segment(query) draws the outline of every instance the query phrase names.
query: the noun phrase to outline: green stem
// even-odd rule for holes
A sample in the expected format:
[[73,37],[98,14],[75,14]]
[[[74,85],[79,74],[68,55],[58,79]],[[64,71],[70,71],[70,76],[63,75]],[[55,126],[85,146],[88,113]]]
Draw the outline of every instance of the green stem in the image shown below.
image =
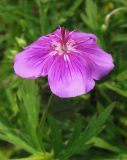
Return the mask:
[[48,111],[53,97],[53,94],[51,94],[48,101],[46,108],[44,109],[42,117],[40,123],[40,128],[39,126],[40,130],[40,134],[39,134],[41,138],[40,140],[44,139],[43,138],[44,133],[45,125],[46,120]]
[[105,18],[105,26],[107,26],[108,27],[110,19],[112,16],[121,11],[127,11],[127,7],[121,7],[117,8],[112,11],[108,14],[107,15]]
[[40,0],[36,0],[36,1],[38,8],[40,18],[40,22],[41,32],[43,34],[45,34],[45,25],[46,19],[45,21],[46,17],[46,12],[44,7],[44,3],[43,5]]

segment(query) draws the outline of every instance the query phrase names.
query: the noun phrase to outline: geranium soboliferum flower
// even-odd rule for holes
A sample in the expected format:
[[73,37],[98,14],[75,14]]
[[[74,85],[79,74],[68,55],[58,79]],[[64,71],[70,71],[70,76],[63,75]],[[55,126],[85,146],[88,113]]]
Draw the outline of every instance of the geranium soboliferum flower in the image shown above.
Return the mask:
[[63,27],[61,27],[52,33],[45,36],[40,37],[37,41],[28,46],[20,53],[16,55],[14,63],[14,69],[16,74],[24,78],[33,79],[39,77],[48,76],[49,85],[53,93],[58,96],[65,98],[78,96],[86,93],[93,89],[95,85],[95,80],[98,80],[109,73],[114,67],[112,56],[101,49],[98,45],[96,40],[96,36],[92,34],[79,32],[74,31],[70,32]]

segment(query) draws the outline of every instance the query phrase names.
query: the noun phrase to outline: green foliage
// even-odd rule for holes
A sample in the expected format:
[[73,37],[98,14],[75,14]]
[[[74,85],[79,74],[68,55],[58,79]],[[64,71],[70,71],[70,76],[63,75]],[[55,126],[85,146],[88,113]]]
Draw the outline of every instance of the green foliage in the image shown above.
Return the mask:
[[[80,0],[70,1],[66,0],[62,1],[56,0],[12,0],[0,0],[0,18],[1,22],[0,27],[0,159],[4,160],[21,158],[21,160],[51,160],[55,159],[66,160],[123,160],[127,160],[127,111],[126,107],[127,101],[127,65],[126,61],[127,57],[127,48],[126,50],[127,37],[126,33],[127,27],[126,16],[127,12],[127,1],[125,0],[112,1],[106,0],[102,1],[96,0]],[[88,32],[95,33],[98,37],[98,41],[101,46],[113,56],[115,65],[114,71],[108,76],[102,80],[96,83],[95,89],[89,94],[67,100],[63,100],[53,96],[49,103],[48,100],[51,93],[45,78],[40,78],[37,80],[27,80],[19,78],[14,74],[13,67],[13,62],[14,56],[26,46],[42,35],[51,32],[60,25],[64,26],[71,30],[76,29],[83,32]],[[114,13],[111,17],[112,10],[123,7],[124,9]],[[43,123],[45,124],[41,124],[42,117],[45,117]],[[46,108],[49,104],[49,112],[48,114]],[[106,17],[110,17],[110,19],[106,22]]]
[[60,130],[59,126],[56,120],[50,115],[49,117],[48,115],[48,121],[51,128],[51,137],[52,147],[54,150],[55,155],[57,156],[62,149],[62,144],[63,146],[62,141],[62,134]]
[[67,159],[74,154],[77,153],[82,152],[80,151],[85,150],[92,146],[87,144],[87,143],[90,139],[98,134],[102,129],[102,127],[105,122],[109,116],[113,108],[114,107],[110,106],[108,107],[97,117],[98,116],[93,116],[88,125],[83,132],[82,130],[81,132],[81,122],[76,123],[76,125],[70,141],[68,143],[65,149],[66,150],[63,150],[60,154],[60,159]]
[[39,102],[40,102],[39,98],[38,88],[34,81],[24,80],[22,84],[23,85],[20,85],[18,92],[19,102],[20,100],[21,104],[19,104],[19,110],[21,115],[21,119],[24,127],[25,127],[25,131],[29,136],[30,134],[31,141],[36,148],[40,151],[41,151],[41,145],[39,141],[39,139],[37,133],[38,128],[39,124]]
[[[35,154],[27,158],[22,158],[20,160],[52,160],[53,159],[53,154],[52,153],[37,153],[37,154]],[[19,160],[18,158],[17,160]],[[16,159],[15,159],[16,160]]]
[[20,135],[19,136],[17,132],[19,131],[16,132],[16,129],[15,131],[13,127],[12,129],[12,125],[10,124],[9,123],[4,117],[3,118],[1,114],[0,116],[0,139],[4,140],[13,144],[19,146],[24,149],[31,153],[33,153],[36,151],[28,144],[27,143],[23,138],[25,135],[23,133]]
[[97,7],[96,3],[95,3],[91,0],[86,0],[86,15],[83,13],[81,13],[81,17],[84,23],[90,28],[91,28],[92,31],[96,33],[97,32],[99,28],[98,29],[99,25],[98,27],[97,15],[98,17]]
[[93,143],[94,145],[95,146],[99,148],[105,149],[112,152],[119,153],[120,153],[120,149],[116,146],[114,146],[110,144],[101,138],[95,137],[93,137],[89,142],[89,143]]

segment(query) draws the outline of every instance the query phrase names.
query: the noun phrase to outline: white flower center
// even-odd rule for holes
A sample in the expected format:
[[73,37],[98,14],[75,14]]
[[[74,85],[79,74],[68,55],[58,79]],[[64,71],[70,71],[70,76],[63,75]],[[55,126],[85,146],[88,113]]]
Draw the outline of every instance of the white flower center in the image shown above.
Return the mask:
[[68,41],[67,43],[63,45],[59,42],[54,41],[52,44],[52,46],[54,50],[55,51],[56,51],[58,55],[68,54],[70,52],[75,50],[74,44],[76,43],[73,41]]

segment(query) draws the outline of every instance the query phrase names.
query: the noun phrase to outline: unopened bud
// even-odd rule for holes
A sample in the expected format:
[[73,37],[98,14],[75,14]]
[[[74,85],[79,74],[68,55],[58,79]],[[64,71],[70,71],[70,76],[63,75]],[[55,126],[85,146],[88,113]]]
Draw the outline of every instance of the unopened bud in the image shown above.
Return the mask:
[[107,25],[103,24],[101,27],[101,31],[105,32],[107,29],[108,28]]

